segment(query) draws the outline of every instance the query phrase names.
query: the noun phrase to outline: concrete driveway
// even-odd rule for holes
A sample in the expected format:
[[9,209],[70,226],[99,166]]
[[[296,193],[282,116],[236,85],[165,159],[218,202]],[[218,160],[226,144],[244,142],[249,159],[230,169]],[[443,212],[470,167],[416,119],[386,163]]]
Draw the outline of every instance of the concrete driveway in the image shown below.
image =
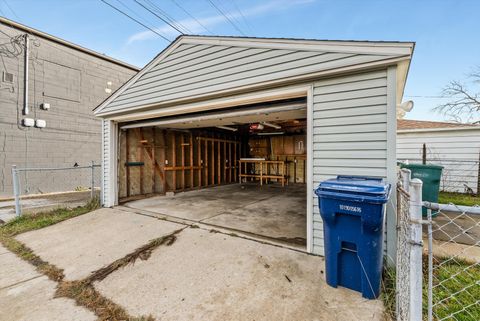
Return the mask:
[[[176,222],[171,222],[118,209],[102,209],[43,229],[23,234],[16,238],[31,248],[46,261],[64,270],[67,279],[73,280],[85,278],[91,273],[108,264],[125,256],[154,238],[176,233],[176,242],[155,248],[148,259],[140,260],[116,270],[94,285],[99,293],[120,305],[132,316],[150,315],[160,320],[383,320],[383,306],[380,300],[364,300],[359,293],[342,288],[334,289],[326,285],[324,278],[324,262],[323,258],[274,245],[228,234],[228,231],[211,231],[209,226],[200,225],[190,226]],[[35,300],[30,298],[25,304],[35,304]],[[51,319],[59,319],[54,314]]]

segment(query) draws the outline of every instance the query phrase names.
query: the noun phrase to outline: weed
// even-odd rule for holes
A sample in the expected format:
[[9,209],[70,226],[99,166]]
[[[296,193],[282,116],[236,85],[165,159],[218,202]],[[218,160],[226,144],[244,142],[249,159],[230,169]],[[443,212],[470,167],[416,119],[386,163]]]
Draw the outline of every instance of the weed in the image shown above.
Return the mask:
[[106,298],[99,293],[90,282],[82,280],[83,281],[77,281],[61,282],[58,287],[56,293],[56,297],[66,297],[75,300],[78,304],[87,308],[95,313],[98,317],[98,321],[117,320],[142,321],[154,321],[153,316],[135,318],[130,316],[123,308],[107,298]]
[[381,300],[383,301],[385,310],[384,315],[384,320],[396,320],[396,274],[395,269],[388,267],[384,267],[382,279],[382,287]]

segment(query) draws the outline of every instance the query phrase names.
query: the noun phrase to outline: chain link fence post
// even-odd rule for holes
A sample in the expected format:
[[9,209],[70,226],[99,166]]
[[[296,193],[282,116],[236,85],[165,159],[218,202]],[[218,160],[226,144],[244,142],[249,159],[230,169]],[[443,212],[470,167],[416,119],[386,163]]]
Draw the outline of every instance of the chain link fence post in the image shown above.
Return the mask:
[[421,180],[417,179],[412,179],[410,182],[410,186],[409,190],[410,194],[410,220],[411,224],[410,249],[410,321],[422,321],[422,277],[423,279],[422,266],[423,243],[422,236],[422,186],[423,184]]
[[20,198],[20,193],[19,189],[20,189],[16,165],[12,165],[12,180],[14,193],[15,205],[15,213],[17,217],[21,215]]

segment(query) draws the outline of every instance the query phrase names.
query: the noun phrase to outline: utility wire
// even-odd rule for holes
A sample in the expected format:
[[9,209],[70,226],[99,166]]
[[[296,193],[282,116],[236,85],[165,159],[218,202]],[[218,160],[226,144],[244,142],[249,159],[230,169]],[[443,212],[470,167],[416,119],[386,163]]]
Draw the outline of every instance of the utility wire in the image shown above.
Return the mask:
[[179,33],[183,35],[184,33],[184,32],[172,23],[171,23],[166,19],[159,15],[143,4],[140,1],[136,0],[135,1],[135,2],[151,13],[174,29],[175,30],[179,32]]
[[104,0],[99,0],[109,6],[120,13],[124,15],[138,24],[146,28],[154,33],[163,39],[169,42],[171,42],[171,40],[166,37],[152,28],[146,25],[140,21],[134,18],[115,6]]
[[3,1],[8,8],[18,20],[22,20],[20,18],[13,9],[8,3],[6,0],[3,0]]
[[235,0],[232,0],[232,2],[234,6],[239,13],[247,27],[255,34],[254,30],[252,26],[248,21],[240,8],[237,4]]
[[213,35],[213,32],[212,32],[200,21],[187,10],[182,6],[175,0],[171,0],[171,2],[172,2],[186,14],[191,18],[199,25],[209,33]]
[[153,28],[155,27],[155,23],[143,17],[144,16],[140,14],[131,8],[121,0],[116,0],[119,4],[129,12],[137,17],[138,20],[143,21],[146,23],[148,22]]
[[191,31],[184,25],[183,25],[179,22],[175,21],[167,12],[163,10],[151,0],[143,0],[147,3],[163,16],[164,18],[168,20],[174,25],[178,28],[182,29],[187,33],[191,33]]
[[[229,17],[233,21],[239,26],[242,26],[242,22],[239,13],[235,12],[236,10],[232,5],[232,10],[229,10],[231,9],[225,7],[224,4],[218,4],[219,7],[223,7],[224,9],[224,11]],[[232,1],[229,2],[232,4]]]
[[225,17],[228,21],[238,32],[244,36],[246,36],[246,35],[231,19],[226,15],[224,11],[217,6],[212,0],[207,0],[219,13]]

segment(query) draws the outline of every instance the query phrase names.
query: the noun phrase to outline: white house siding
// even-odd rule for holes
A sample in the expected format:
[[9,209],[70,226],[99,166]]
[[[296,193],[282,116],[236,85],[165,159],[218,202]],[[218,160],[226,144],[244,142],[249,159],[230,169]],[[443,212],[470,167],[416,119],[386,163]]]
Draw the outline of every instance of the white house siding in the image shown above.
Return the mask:
[[423,150],[423,144],[426,144],[427,150],[427,163],[443,165],[444,167],[443,175],[441,185],[441,190],[461,192],[465,192],[465,185],[477,192],[478,170],[478,164],[480,149],[480,129],[463,130],[459,129],[453,129],[449,130],[400,132],[397,135],[397,156],[400,161],[408,160],[411,163],[421,163]]
[[379,61],[392,58],[388,55],[361,54],[279,49],[248,47],[199,44],[187,44],[178,45],[168,56],[154,64],[147,70],[130,86],[106,106],[102,112],[118,111],[135,107],[168,102],[174,100],[190,98],[257,84],[268,81],[280,80],[285,78],[305,75],[311,73],[364,63]]
[[[318,81],[314,83],[313,122],[313,184],[315,188],[323,180],[340,175],[362,175],[387,177],[387,70],[381,70]],[[324,255],[323,240],[323,224],[319,213],[317,196],[314,196],[313,227],[313,253]]]

